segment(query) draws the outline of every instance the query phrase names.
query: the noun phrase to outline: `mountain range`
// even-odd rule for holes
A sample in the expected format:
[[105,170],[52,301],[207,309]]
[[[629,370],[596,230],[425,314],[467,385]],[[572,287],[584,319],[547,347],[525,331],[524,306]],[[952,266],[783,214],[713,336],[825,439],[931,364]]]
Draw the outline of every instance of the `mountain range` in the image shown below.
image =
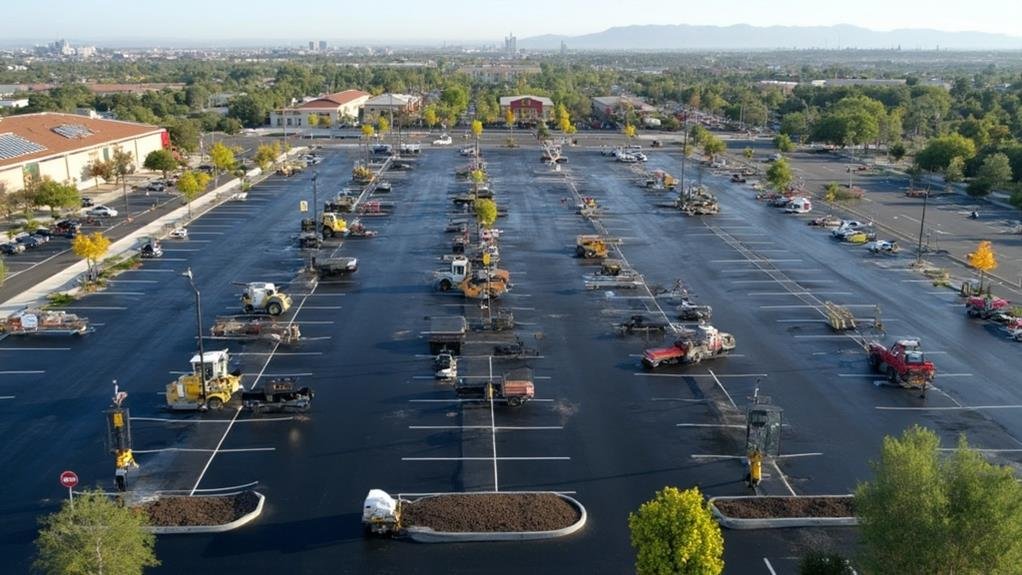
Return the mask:
[[1017,50],[1022,49],[1022,37],[979,32],[952,32],[929,29],[899,29],[888,31],[878,31],[850,25],[818,26],[773,26],[761,27],[744,24],[725,26],[680,25],[636,25],[613,27],[600,32],[574,36],[556,35],[542,35],[518,40],[518,48],[537,50],[555,50],[560,48],[562,41],[570,50],[699,50],[703,49],[726,50],[783,49],[900,49]]

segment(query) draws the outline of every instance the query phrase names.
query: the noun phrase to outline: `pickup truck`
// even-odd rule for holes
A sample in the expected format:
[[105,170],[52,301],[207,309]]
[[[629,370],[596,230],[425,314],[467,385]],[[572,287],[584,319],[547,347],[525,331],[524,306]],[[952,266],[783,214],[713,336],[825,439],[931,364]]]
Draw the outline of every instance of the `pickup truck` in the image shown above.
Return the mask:
[[663,364],[686,363],[698,363],[705,359],[723,356],[736,348],[736,342],[734,336],[728,333],[720,332],[713,326],[705,325],[700,325],[695,329],[684,333],[669,347],[646,349],[643,354],[642,361],[645,368],[654,369]]
[[934,380],[936,372],[934,364],[925,358],[919,340],[915,339],[901,339],[889,348],[875,341],[868,344],[869,362],[872,369],[876,372],[885,374],[891,383],[907,387],[915,387],[924,388]]

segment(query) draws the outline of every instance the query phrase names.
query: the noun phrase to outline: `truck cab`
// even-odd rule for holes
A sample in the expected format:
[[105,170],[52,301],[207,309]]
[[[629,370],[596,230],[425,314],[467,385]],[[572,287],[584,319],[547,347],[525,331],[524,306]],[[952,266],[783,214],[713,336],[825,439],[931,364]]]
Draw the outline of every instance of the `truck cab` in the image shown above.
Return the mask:
[[889,349],[878,342],[871,342],[868,347],[870,363],[874,370],[887,375],[888,379],[893,383],[911,387],[924,387],[935,379],[936,370],[934,364],[925,357],[918,339],[903,339],[897,341]]

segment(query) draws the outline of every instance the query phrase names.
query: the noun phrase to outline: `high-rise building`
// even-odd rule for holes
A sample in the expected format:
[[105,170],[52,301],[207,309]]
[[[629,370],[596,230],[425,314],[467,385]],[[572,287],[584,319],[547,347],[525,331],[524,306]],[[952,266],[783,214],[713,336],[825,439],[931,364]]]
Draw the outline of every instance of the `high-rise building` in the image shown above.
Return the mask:
[[508,37],[505,38],[504,45],[504,50],[507,56],[514,57],[517,53],[517,39],[512,32]]
[[315,49],[315,42],[313,41],[309,41],[308,44],[308,50],[310,51],[314,51]]
[[320,40],[318,45],[320,51],[326,51],[327,47],[327,41],[321,40]]

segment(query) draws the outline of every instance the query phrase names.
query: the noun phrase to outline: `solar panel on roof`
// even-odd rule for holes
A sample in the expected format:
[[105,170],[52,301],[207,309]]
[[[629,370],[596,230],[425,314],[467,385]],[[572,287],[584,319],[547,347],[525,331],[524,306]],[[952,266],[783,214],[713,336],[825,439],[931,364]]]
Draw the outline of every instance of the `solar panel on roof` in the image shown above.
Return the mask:
[[62,124],[52,129],[54,132],[68,139],[81,139],[93,135],[93,132],[86,126],[79,124]]
[[40,145],[12,133],[0,134],[0,160],[4,160],[13,158],[46,150],[45,146]]

